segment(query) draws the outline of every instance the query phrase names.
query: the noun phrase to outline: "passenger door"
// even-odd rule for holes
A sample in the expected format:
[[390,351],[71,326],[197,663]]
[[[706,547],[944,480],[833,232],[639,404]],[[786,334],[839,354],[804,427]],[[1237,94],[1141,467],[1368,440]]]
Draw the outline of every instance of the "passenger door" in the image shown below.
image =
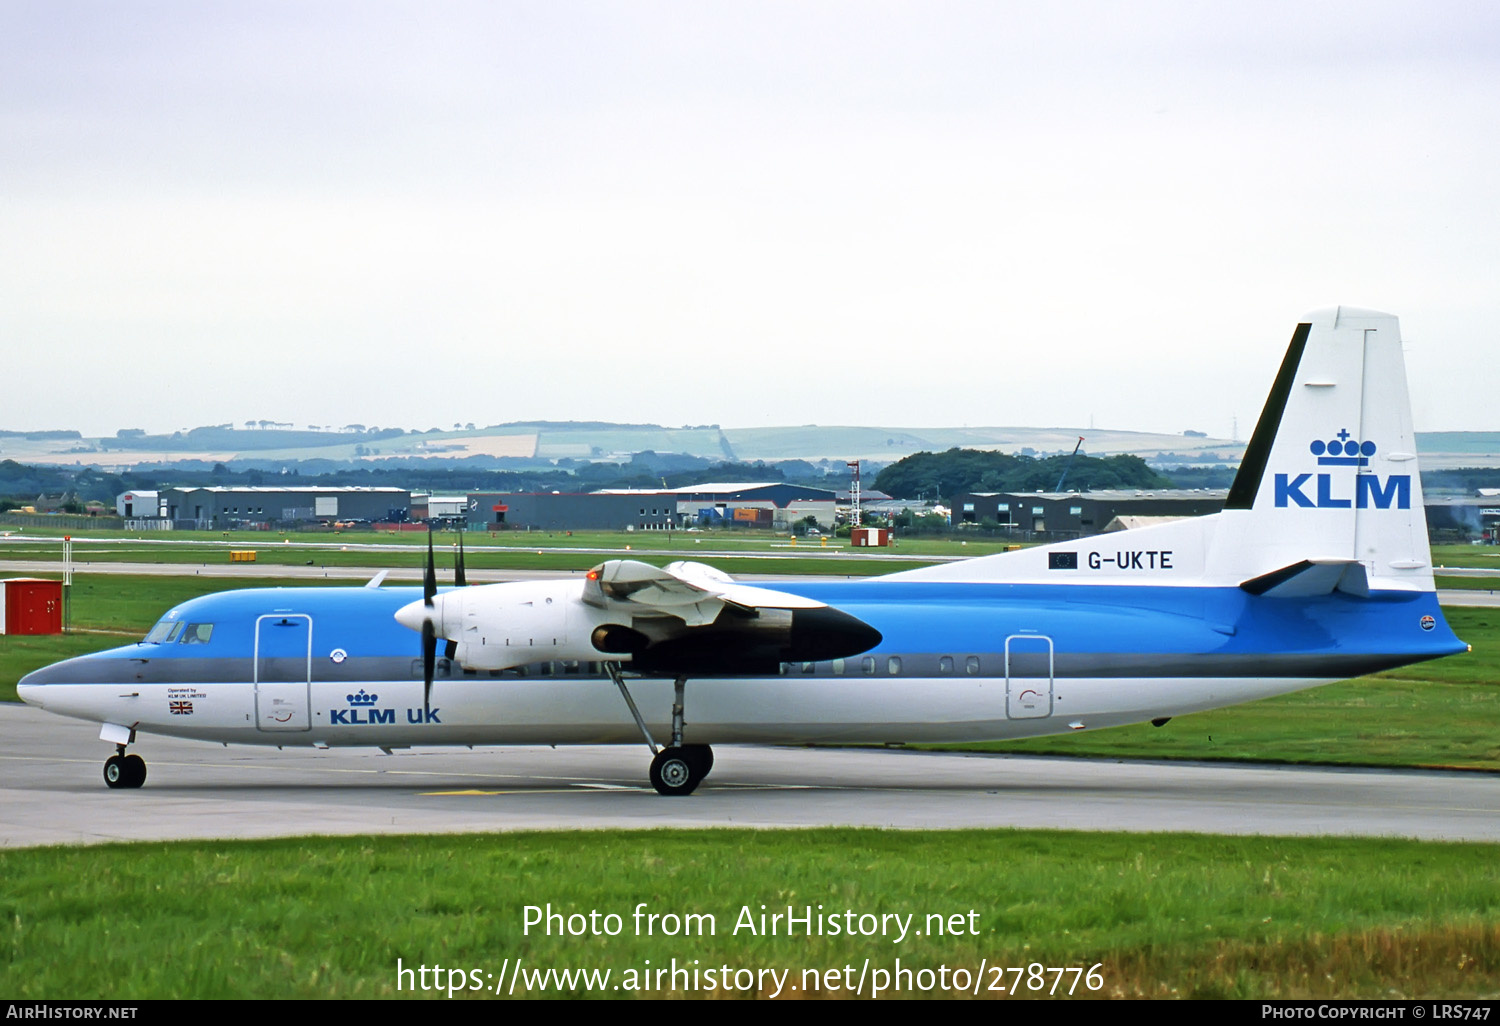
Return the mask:
[[1007,717],[1011,719],[1044,718],[1052,715],[1054,664],[1054,651],[1051,637],[1037,634],[1019,634],[1006,637],[1005,652]]
[[257,729],[268,732],[310,731],[310,686],[312,655],[312,620],[308,614],[277,614],[258,616],[255,629],[254,680]]

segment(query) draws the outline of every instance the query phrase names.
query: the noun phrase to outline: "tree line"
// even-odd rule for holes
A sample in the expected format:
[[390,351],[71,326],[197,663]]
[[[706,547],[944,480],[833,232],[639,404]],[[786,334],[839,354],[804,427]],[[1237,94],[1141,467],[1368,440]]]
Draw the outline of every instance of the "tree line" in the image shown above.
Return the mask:
[[873,487],[898,499],[947,499],[966,492],[1055,491],[1061,479],[1064,490],[1153,489],[1174,487],[1174,481],[1149,467],[1142,458],[1128,455],[1100,457],[1061,455],[1041,458],[991,451],[953,448],[941,453],[921,452],[904,458],[880,470]]

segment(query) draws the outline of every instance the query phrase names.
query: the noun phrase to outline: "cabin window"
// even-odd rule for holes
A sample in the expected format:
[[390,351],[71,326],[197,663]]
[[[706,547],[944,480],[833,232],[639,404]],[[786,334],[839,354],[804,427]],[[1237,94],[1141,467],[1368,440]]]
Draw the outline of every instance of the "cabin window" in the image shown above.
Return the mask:
[[942,656],[939,660],[938,669],[940,674],[952,674],[954,671],[954,661],[952,656]]
[[164,621],[156,624],[146,636],[143,642],[155,644],[170,643],[175,640],[183,625],[182,621]]
[[889,675],[896,676],[901,675],[902,665],[901,657],[896,656],[890,656],[887,661],[887,671]]
[[834,659],[831,664],[832,672],[836,675],[842,675],[844,671],[845,660],[841,659]]
[[971,655],[966,658],[966,673],[970,675],[977,675],[980,671],[980,661],[979,657],[975,655]]
[[181,634],[179,642],[183,644],[203,644],[209,642],[214,625],[210,623],[197,623],[195,624],[188,624]]
[[875,659],[871,656],[866,656],[861,659],[861,670],[864,675],[874,675],[875,671]]
[[815,671],[815,662],[803,662],[801,665],[801,672],[804,674],[813,674]]

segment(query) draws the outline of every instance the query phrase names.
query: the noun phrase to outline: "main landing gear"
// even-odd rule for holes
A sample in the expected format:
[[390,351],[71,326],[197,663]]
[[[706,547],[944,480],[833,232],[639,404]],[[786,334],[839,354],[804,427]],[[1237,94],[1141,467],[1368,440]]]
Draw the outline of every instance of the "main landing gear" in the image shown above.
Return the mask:
[[146,762],[138,755],[126,755],[125,745],[117,745],[117,754],[107,759],[103,768],[103,776],[108,788],[115,789],[141,787],[147,776]]
[[685,796],[692,793],[712,769],[714,761],[711,746],[704,744],[683,744],[685,678],[679,676],[674,683],[674,700],[672,710],[672,735],[670,745],[662,749],[657,746],[622,677],[620,663],[606,660],[604,667],[622,694],[653,756],[649,775],[653,787],[663,796]]

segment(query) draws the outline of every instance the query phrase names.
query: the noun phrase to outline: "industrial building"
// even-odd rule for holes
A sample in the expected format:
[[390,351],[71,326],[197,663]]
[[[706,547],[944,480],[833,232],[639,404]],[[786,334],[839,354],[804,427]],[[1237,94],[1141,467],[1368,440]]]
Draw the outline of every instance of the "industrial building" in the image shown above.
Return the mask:
[[616,489],[585,493],[516,493],[478,492],[469,494],[469,525],[478,529],[585,530],[663,530],[708,524],[754,526],[784,530],[812,515],[821,527],[832,529],[836,511],[835,494],[830,490],[776,482],[772,483],[719,483],[660,490]]
[[1500,542],[1500,496],[1484,493],[1490,490],[1484,489],[1478,497],[1461,497],[1427,498],[1424,505],[1431,540],[1454,542],[1480,540],[1490,543]]
[[166,511],[162,504],[160,491],[136,490],[119,494],[116,500],[117,515],[123,518],[165,518]]
[[162,490],[159,502],[167,520],[177,529],[258,529],[316,522],[363,521],[372,523],[392,519],[404,519],[410,507],[410,490],[388,487],[246,487],[206,486],[202,487],[175,487]]
[[1220,511],[1228,494],[1226,490],[1159,489],[1150,491],[1134,490],[1107,490],[1073,493],[1015,492],[965,493],[955,496],[953,502],[953,524],[987,524],[1031,536],[1061,539],[1101,533],[1115,517],[1139,516],[1160,517],[1195,517]]

